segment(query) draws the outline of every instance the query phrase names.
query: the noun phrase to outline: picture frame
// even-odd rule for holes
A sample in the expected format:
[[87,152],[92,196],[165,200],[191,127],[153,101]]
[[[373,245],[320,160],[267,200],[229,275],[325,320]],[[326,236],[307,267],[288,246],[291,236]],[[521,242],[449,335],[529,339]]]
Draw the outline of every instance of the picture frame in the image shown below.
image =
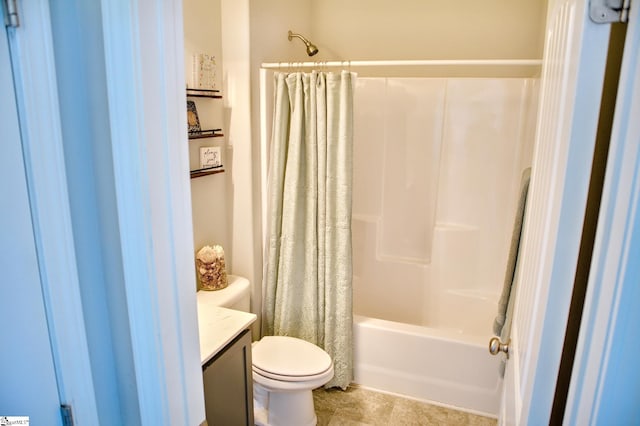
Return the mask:
[[195,102],[191,100],[187,100],[187,115],[188,133],[192,134],[193,133],[201,133],[201,128]]
[[221,151],[221,147],[214,147],[211,146],[207,147],[200,147],[200,167],[201,169],[222,167]]

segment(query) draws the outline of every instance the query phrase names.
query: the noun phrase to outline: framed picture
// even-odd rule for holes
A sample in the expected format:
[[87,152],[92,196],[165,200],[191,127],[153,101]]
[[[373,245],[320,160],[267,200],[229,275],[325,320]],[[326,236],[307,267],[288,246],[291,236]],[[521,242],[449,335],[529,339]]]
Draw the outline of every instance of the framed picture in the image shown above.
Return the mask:
[[188,131],[190,133],[199,133],[201,130],[199,119],[196,107],[195,102],[187,99],[187,109]]
[[200,147],[200,169],[209,168],[220,167],[222,166],[221,155],[221,147]]

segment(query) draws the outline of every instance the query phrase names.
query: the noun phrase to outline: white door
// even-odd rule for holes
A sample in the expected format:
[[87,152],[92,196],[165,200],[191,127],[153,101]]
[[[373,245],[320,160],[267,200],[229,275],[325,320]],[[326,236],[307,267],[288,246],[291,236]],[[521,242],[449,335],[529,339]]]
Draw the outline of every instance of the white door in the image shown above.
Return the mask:
[[610,26],[593,23],[589,17],[588,2],[579,0],[549,0],[540,99],[530,192],[523,233],[510,347],[510,358],[507,363],[500,418],[500,424],[548,424],[562,349],[579,249],[593,154]]
[[590,273],[576,354],[563,423],[570,425],[637,423],[640,413],[638,398],[640,339],[638,328],[640,321],[640,264],[638,260],[640,251],[640,122],[640,23],[640,2],[632,2],[625,40],[606,174]]
[[43,298],[26,181],[15,96],[6,31],[0,31],[0,126],[2,137],[0,145],[0,234],[0,308],[1,315],[0,338],[0,416],[28,416],[32,425],[61,425],[60,404]]

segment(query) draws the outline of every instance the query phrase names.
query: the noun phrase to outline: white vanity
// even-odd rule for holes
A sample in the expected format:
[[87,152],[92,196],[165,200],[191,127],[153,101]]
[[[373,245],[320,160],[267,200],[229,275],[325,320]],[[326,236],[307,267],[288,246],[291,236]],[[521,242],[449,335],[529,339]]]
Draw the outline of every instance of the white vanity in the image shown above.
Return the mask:
[[252,380],[251,337],[250,326],[257,319],[255,314],[214,306],[210,301],[210,292],[198,291],[198,318],[201,360],[203,371],[206,413],[208,424],[241,425],[253,425],[253,397]]

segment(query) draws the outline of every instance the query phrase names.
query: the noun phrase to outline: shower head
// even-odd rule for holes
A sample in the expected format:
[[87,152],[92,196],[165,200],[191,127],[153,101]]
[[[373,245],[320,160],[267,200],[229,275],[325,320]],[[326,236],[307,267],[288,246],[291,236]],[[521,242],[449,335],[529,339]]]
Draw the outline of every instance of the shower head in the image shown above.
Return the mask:
[[293,37],[296,37],[301,39],[305,45],[308,56],[313,56],[319,52],[318,48],[308,40],[304,37],[302,35],[293,33],[289,29],[288,34],[288,40],[291,41]]

